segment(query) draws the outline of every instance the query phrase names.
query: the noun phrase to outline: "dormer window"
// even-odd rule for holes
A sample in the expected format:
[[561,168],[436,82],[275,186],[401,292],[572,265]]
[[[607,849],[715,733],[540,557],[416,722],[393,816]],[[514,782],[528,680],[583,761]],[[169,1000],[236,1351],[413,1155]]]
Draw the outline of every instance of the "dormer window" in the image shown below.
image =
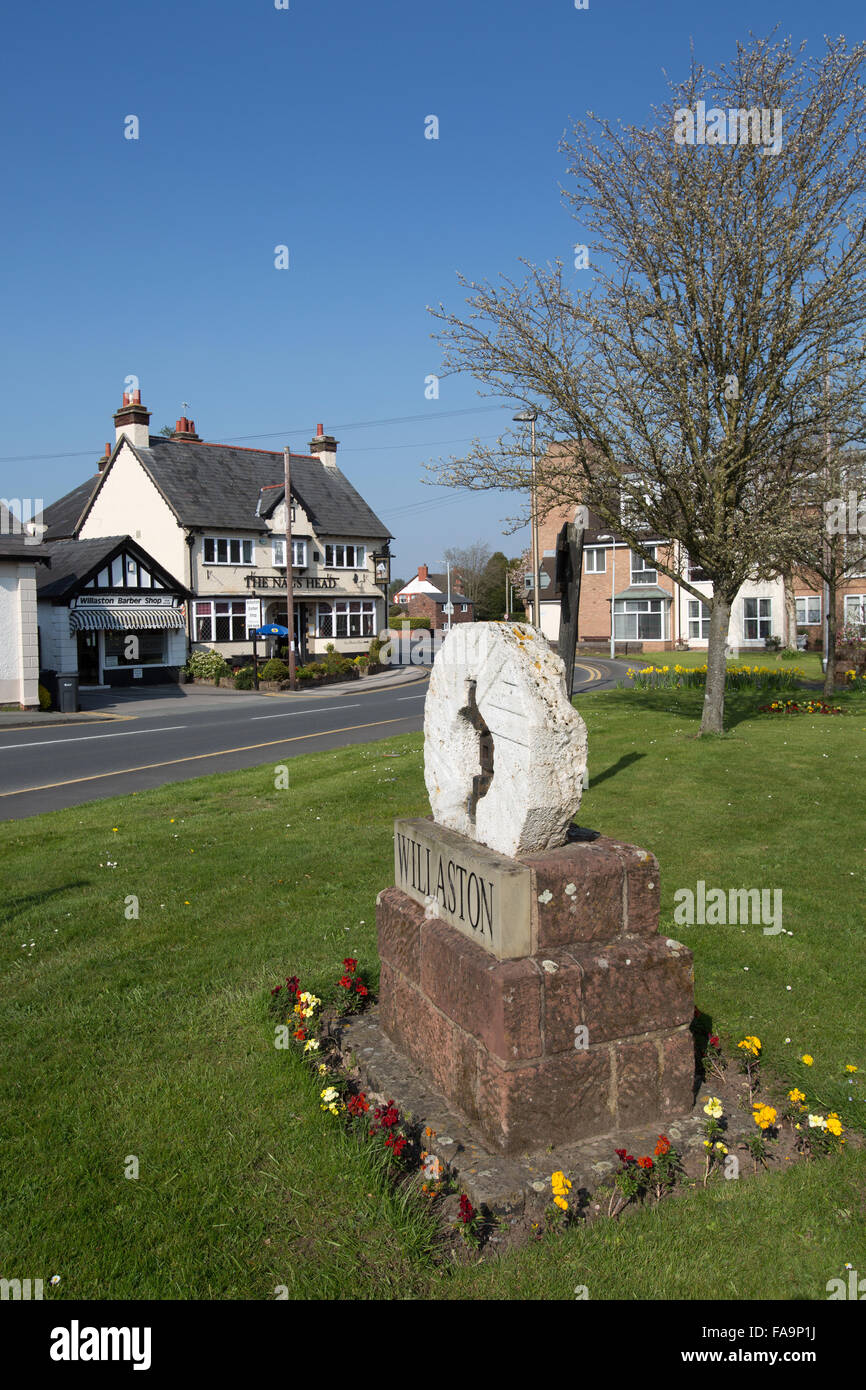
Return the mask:
[[[303,540],[292,539],[292,568],[306,568],[307,560],[307,542]],[[272,540],[272,563],[274,568],[285,568],[285,538],[275,537]]]

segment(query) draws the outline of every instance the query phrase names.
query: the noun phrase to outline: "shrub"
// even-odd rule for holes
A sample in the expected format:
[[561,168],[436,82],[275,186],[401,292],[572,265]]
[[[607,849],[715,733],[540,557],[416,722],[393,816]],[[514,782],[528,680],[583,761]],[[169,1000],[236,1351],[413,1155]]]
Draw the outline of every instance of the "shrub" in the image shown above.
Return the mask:
[[403,624],[408,622],[408,630],[425,629],[429,630],[431,627],[431,619],[426,616],[418,616],[410,617],[404,612],[399,611],[395,614],[390,615],[389,621],[393,617],[392,629],[398,632],[403,631]]
[[370,666],[378,665],[381,651],[384,643],[378,636],[372,640],[368,655]]
[[43,684],[39,684],[38,689],[38,697],[40,710],[45,711],[49,711],[52,706],[52,700],[49,692]]
[[234,685],[236,689],[243,690],[250,690],[255,688],[254,671],[252,667],[245,667],[238,671],[234,678]]
[[288,664],[278,658],[272,658],[266,663],[261,672],[261,678],[267,681],[276,681],[288,679],[290,675]]
[[212,650],[192,652],[187,662],[185,670],[195,678],[211,680],[218,684],[221,679],[231,675],[231,669],[223,657],[218,653]]

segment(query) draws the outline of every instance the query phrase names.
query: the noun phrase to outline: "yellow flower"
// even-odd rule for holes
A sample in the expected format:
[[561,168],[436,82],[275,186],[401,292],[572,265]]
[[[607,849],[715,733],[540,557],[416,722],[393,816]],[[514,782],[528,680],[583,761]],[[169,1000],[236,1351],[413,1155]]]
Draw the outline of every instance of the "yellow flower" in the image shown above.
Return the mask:
[[706,1149],[710,1149],[712,1146],[710,1140],[706,1139],[703,1141],[703,1145]]
[[719,1151],[723,1154],[727,1154],[728,1150],[726,1146],[720,1142],[716,1142],[715,1149]]
[[813,1066],[813,1057],[809,1054],[804,1054],[800,1059],[804,1065],[809,1066]]
[[753,1118],[756,1125],[763,1130],[767,1129],[775,1123],[777,1116],[777,1112],[773,1107],[760,1103],[755,1102],[753,1106]]
[[567,1179],[562,1171],[558,1171],[552,1174],[551,1180],[553,1191],[561,1197],[564,1197],[566,1192],[572,1188],[572,1183]]
[[738,1043],[738,1048],[742,1049],[751,1053],[757,1058],[761,1048],[761,1042],[757,1037],[749,1036]]
[[711,1097],[707,1101],[703,1108],[705,1113],[713,1118],[717,1119],[721,1118],[723,1111],[723,1107],[721,1101],[715,1097]]
[[842,1127],[839,1116],[834,1112],[830,1112],[827,1118],[826,1127],[829,1132],[838,1137],[842,1134]]
[[788,1092],[788,1098],[794,1102],[801,1102],[805,1101],[805,1094],[797,1088],[795,1088]]
[[555,1204],[562,1210],[568,1210],[568,1202],[564,1196],[555,1196],[554,1199]]
[[845,1071],[849,1073],[855,1073],[858,1071],[858,1067],[854,1065],[850,1064],[846,1064]]

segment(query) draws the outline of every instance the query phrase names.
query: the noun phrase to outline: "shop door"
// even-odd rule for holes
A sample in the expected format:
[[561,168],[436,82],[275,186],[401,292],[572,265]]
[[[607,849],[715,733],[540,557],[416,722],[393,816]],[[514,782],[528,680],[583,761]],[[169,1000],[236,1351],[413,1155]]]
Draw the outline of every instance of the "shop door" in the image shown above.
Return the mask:
[[98,635],[97,631],[78,631],[77,636],[77,644],[79,685],[100,685],[100,677]]

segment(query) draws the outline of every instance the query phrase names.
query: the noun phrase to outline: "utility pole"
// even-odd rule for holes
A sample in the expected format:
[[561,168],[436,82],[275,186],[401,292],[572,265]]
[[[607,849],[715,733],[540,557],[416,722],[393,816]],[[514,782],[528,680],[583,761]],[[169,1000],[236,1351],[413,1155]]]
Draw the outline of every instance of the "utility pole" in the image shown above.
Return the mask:
[[287,625],[289,637],[288,645],[289,653],[289,683],[291,691],[296,689],[296,656],[295,651],[293,585],[292,562],[292,535],[290,473],[290,450],[287,445],[284,450],[285,531],[286,587],[287,599]]

